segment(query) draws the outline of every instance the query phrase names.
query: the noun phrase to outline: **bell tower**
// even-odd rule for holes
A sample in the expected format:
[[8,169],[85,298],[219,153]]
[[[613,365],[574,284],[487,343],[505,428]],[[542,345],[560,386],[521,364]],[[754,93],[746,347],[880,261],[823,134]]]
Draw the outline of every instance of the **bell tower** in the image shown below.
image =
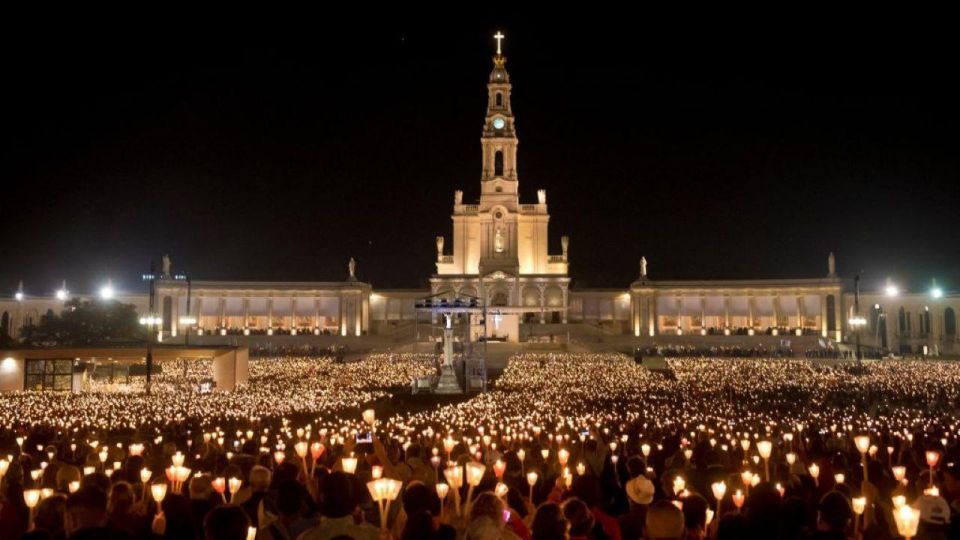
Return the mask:
[[505,68],[506,58],[502,53],[502,41],[505,36],[500,31],[494,37],[497,41],[497,52],[493,59],[494,67],[490,74],[487,86],[488,92],[488,103],[481,140],[482,152],[481,198],[480,203],[481,210],[486,210],[495,205],[501,205],[515,212],[518,206],[518,184],[516,155],[518,142],[515,130],[515,122],[511,106],[511,86],[508,73]]

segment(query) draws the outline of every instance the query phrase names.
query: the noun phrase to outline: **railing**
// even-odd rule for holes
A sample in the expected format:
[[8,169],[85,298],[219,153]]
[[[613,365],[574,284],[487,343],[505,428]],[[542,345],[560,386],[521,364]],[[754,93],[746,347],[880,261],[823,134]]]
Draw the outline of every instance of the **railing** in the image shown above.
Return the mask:
[[454,256],[452,255],[443,255],[439,257],[438,262],[443,263],[453,263],[454,261]]
[[479,212],[479,205],[459,205],[457,208],[457,213],[475,213]]
[[567,262],[563,255],[549,255],[548,258],[548,263],[562,263]]
[[520,204],[520,210],[522,213],[533,214],[540,213],[541,209],[541,205],[535,204]]

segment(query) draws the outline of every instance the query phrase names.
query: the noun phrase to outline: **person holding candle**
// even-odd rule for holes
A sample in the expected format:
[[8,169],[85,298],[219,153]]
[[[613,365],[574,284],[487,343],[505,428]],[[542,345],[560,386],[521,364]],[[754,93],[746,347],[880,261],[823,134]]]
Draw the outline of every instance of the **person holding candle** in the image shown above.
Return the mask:
[[126,482],[117,482],[111,486],[108,496],[108,510],[107,527],[112,531],[133,536],[142,535],[144,531],[148,530],[150,525],[141,511],[141,507],[136,506],[136,496],[132,486]]
[[952,462],[947,465],[943,470],[943,487],[941,494],[947,502],[951,509],[950,522],[950,539],[960,538],[960,465]]
[[573,496],[580,498],[589,507],[595,521],[603,530],[605,537],[614,540],[621,540],[621,533],[618,521],[603,508],[604,496],[602,488],[598,478],[592,475],[584,475],[578,477],[574,480],[571,492]]
[[248,540],[248,532],[250,528],[249,518],[242,508],[236,505],[230,504],[216,507],[208,513],[204,520],[203,528],[205,540]]
[[287,479],[278,483],[275,490],[276,494],[275,504],[278,516],[269,523],[264,525],[258,539],[263,540],[294,540],[303,532],[317,525],[318,520],[311,520],[303,518],[303,512],[306,506],[306,500],[309,496],[302,484],[294,480]]
[[653,483],[646,476],[646,464],[643,458],[639,456],[632,456],[627,460],[626,467],[630,479],[624,484],[624,489],[628,502],[628,511],[617,519],[624,540],[636,540],[642,537],[648,507],[653,501],[655,490]]
[[68,496],[65,504],[66,510],[64,524],[64,529],[68,537],[72,540],[92,540],[122,538],[111,531],[105,526],[107,515],[107,497],[105,493],[93,486],[86,486],[81,488],[76,492]]
[[681,510],[668,501],[662,500],[651,505],[647,514],[644,540],[686,540],[685,517]]
[[267,468],[260,465],[255,465],[251,470],[249,476],[249,495],[245,498],[242,496],[243,490],[238,494],[237,499],[243,501],[239,503],[244,510],[252,522],[252,526],[259,527],[259,511],[261,504],[269,494],[269,489],[272,478],[272,472]]
[[66,506],[66,497],[62,495],[55,495],[42,500],[37,507],[35,513],[33,523],[33,529],[22,537],[22,540],[46,540],[64,537],[64,525]]
[[520,537],[515,534],[507,524],[509,516],[505,515],[506,508],[502,501],[493,492],[485,491],[476,496],[470,509],[469,520],[466,526],[464,540],[520,540]]
[[442,502],[434,489],[419,481],[412,481],[406,487],[401,497],[402,507],[395,520],[392,534],[394,538],[406,539],[423,538],[434,540],[455,540],[458,532],[450,525],[441,521],[441,508]]
[[684,522],[686,533],[686,540],[703,540],[707,538],[707,513],[709,505],[706,499],[702,496],[696,493],[691,493],[690,495],[683,498],[682,511],[684,518]]
[[208,512],[212,509],[214,505],[212,501],[213,493],[212,479],[208,476],[200,475],[191,478],[188,485],[188,491],[189,499],[188,504],[191,522],[194,529],[199,534],[202,529],[203,520]]
[[921,495],[913,505],[920,511],[917,538],[925,540],[947,540],[950,530],[951,510],[945,499],[939,496],[927,495]]
[[821,498],[818,506],[817,529],[810,540],[846,540],[846,532],[851,523],[853,515],[850,501],[840,491],[830,491]]
[[330,540],[341,535],[358,540],[379,540],[380,532],[378,528],[366,522],[358,522],[354,517],[354,513],[358,506],[360,489],[353,475],[348,474],[341,471],[335,471],[323,477],[320,487],[322,506],[322,516],[318,525],[306,531],[299,536],[299,540]]
[[536,509],[532,523],[532,540],[567,540],[570,528],[570,524],[564,515],[561,506],[555,503],[548,502],[542,504]]
[[607,540],[608,538],[603,528],[595,519],[587,504],[582,500],[576,497],[571,497],[564,501],[561,507],[566,518],[570,524],[570,540]]

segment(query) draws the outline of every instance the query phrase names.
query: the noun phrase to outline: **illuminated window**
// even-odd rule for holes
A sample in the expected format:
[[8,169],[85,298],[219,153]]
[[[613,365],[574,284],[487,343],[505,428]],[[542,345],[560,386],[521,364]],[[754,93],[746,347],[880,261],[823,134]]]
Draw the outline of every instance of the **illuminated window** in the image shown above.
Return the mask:
[[72,359],[26,359],[25,390],[47,390],[70,391],[72,386]]

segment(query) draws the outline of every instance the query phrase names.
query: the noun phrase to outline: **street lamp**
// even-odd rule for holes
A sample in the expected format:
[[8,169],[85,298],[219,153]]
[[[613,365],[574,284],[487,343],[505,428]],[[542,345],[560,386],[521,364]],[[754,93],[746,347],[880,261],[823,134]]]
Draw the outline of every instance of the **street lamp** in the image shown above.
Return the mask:
[[115,295],[115,291],[112,284],[112,281],[108,279],[107,283],[100,288],[99,293],[100,298],[105,301],[113,299]]
[[899,294],[899,289],[896,285],[891,282],[888,277],[886,285],[884,289],[885,295],[888,297],[897,297]]
[[67,288],[65,280],[64,280],[60,289],[56,291],[56,298],[61,301],[66,301],[69,297],[69,292]]
[[932,285],[930,290],[930,294],[932,298],[937,299],[942,298],[944,294],[943,289],[938,286],[935,279],[932,280]]
[[16,301],[21,302],[22,302],[24,298],[23,283],[21,280],[18,285],[18,288],[14,296],[15,296]]
[[153,339],[152,330],[154,326],[162,324],[162,317],[158,316],[154,311],[155,303],[155,283],[157,276],[155,269],[155,264],[151,260],[150,267],[150,273],[143,275],[143,279],[149,282],[148,305],[148,311],[146,316],[141,319],[141,324],[146,325],[148,330],[146,344],[146,376],[145,393],[150,394],[151,388],[153,365]]

